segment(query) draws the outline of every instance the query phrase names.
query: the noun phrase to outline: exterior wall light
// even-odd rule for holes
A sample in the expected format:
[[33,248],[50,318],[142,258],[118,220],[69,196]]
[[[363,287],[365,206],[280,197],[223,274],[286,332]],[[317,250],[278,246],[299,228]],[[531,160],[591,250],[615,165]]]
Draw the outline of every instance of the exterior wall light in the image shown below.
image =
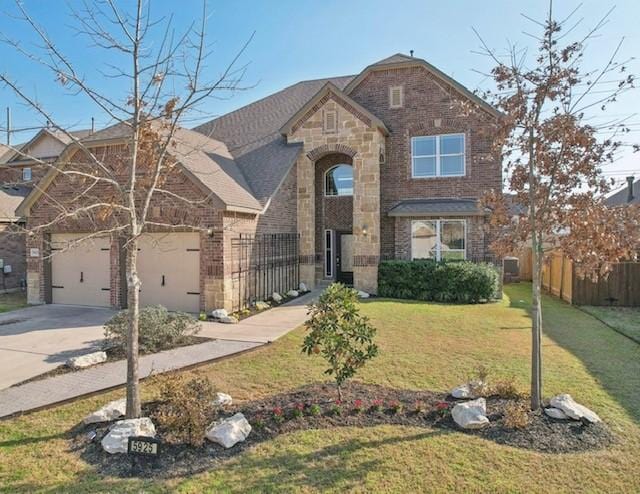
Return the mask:
[[361,231],[362,235],[366,237],[368,234],[368,225],[364,224],[366,225],[363,225]]

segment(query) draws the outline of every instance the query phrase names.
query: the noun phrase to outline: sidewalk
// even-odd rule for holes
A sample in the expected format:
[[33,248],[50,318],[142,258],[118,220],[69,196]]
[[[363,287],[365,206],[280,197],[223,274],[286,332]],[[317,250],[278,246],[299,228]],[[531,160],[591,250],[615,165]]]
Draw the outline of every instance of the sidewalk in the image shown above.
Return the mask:
[[[306,320],[307,306],[319,292],[314,291],[279,307],[274,308],[246,319],[235,325],[228,325],[210,322],[204,323],[200,335],[217,339],[196,345],[179,348],[141,357],[139,365],[141,378],[154,374],[196,365],[241,353],[267,344],[301,325]],[[56,376],[5,389],[0,391],[0,418],[39,409],[86,395],[124,385],[126,381],[126,361],[118,361],[81,371]]]

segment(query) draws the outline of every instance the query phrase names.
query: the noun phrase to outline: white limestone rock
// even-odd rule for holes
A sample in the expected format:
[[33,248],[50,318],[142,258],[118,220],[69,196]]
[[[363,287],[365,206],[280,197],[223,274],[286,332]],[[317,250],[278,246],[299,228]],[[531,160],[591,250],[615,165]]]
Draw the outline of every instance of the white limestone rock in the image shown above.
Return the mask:
[[280,303],[283,299],[281,295],[279,293],[275,292],[274,292],[271,297],[274,302],[276,303]]
[[71,368],[76,370],[92,366],[101,363],[106,362],[107,358],[107,354],[103,351],[98,351],[100,352],[95,352],[76,357],[71,358],[67,360],[66,365]]
[[211,317],[215,319],[220,319],[228,316],[228,314],[227,310],[223,309],[216,309],[211,312]]
[[123,453],[127,453],[128,438],[134,436],[155,437],[156,433],[155,427],[150,418],[144,417],[143,418],[120,420],[113,425],[106,436],[102,439],[101,444],[104,450],[110,454]]
[[557,408],[563,411],[570,419],[579,420],[584,419],[592,423],[596,423],[601,421],[600,417],[594,412],[586,407],[575,402],[569,394],[561,394],[551,398],[550,403],[551,407]]
[[488,425],[489,421],[486,415],[486,402],[484,398],[479,398],[479,399],[462,403],[455,405],[452,411],[452,417],[458,426],[464,429],[479,429]]
[[362,291],[358,291],[358,298],[365,299],[369,298],[370,296],[370,294],[366,292]]
[[451,396],[458,399],[468,399],[473,398],[471,391],[468,384],[462,384],[462,385],[455,387],[450,393]]
[[299,292],[304,292],[302,293],[309,291],[305,283],[304,282],[300,282],[299,287]]
[[230,405],[232,404],[232,397],[229,395],[221,392],[217,392],[215,397],[212,403],[215,406],[220,407]]
[[118,419],[126,414],[126,398],[122,398],[108,403],[99,409],[84,418],[83,421],[86,424],[106,422]]
[[286,297],[290,297],[294,298],[299,296],[299,292],[296,290],[289,290],[286,295],[288,296]]
[[234,316],[223,316],[218,319],[217,318],[218,322],[226,324],[236,324],[239,322],[237,318]]
[[553,407],[549,407],[544,409],[545,414],[550,417],[557,420],[566,420],[570,418],[569,416],[564,413],[561,409]]
[[270,308],[270,304],[264,301],[257,301],[255,304],[255,309],[261,311],[266,310]]
[[232,447],[239,442],[245,441],[252,429],[251,426],[242,413],[237,413],[231,417],[213,423],[206,432],[207,439],[222,446],[227,449]]

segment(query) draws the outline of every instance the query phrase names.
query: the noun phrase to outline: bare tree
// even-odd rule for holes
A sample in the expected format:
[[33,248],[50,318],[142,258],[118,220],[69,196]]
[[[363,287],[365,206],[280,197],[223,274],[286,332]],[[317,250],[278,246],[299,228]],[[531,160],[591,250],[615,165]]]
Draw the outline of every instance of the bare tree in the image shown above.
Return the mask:
[[539,21],[527,17],[541,34],[529,34],[537,42],[537,50],[531,60],[526,49],[511,45],[503,58],[480,38],[484,53],[496,64],[490,75],[497,87],[487,95],[504,114],[497,141],[501,148],[509,188],[513,194],[510,204],[499,190],[488,194],[484,201],[493,209],[491,224],[499,234],[491,247],[501,255],[512,254],[527,244],[531,246],[533,263],[532,304],[532,357],[531,408],[538,409],[542,402],[542,311],[541,286],[543,265],[551,251],[560,251],[575,262],[580,275],[595,278],[606,276],[615,261],[634,258],[639,239],[638,214],[634,208],[610,209],[605,206],[604,195],[612,186],[603,174],[603,166],[613,162],[625,143],[620,138],[628,133],[624,119],[612,119],[602,126],[591,124],[589,118],[596,112],[606,112],[621,94],[633,88],[635,78],[627,73],[626,62],[617,61],[622,41],[602,68],[592,70],[584,68],[588,44],[607,22],[608,14],[582,37],[574,35],[581,21],[574,21],[575,11],[561,21],[554,18],[551,1],[546,19]]
[[[54,130],[61,133],[72,143],[64,154],[54,163],[31,156],[24,150],[18,150],[22,155],[64,178],[66,186],[73,190],[73,197],[63,203],[55,199],[43,185],[39,191],[52,214],[47,220],[29,228],[28,235],[37,235],[59,225],[82,222],[91,232],[75,240],[68,246],[106,235],[117,235],[124,244],[126,255],[127,303],[130,315],[127,351],[127,418],[140,417],[141,409],[139,391],[138,342],[139,292],[141,282],[138,273],[138,242],[142,234],[154,229],[201,229],[207,227],[192,220],[190,211],[209,204],[209,195],[195,200],[167,186],[180,172],[175,156],[178,152],[183,156],[200,152],[202,141],[179,125],[198,110],[200,104],[222,91],[238,91],[245,67],[236,67],[246,44],[218,76],[211,78],[206,63],[212,53],[206,39],[207,13],[204,3],[200,23],[189,26],[182,34],[176,34],[171,17],[154,18],[149,1],[138,0],[130,5],[110,0],[85,1],[82,8],[71,11],[78,32],[96,51],[92,59],[100,61],[102,52],[119,57],[120,63],[95,67],[101,78],[101,85],[94,85],[77,69],[69,55],[62,52],[43,26],[30,15],[20,1],[15,1],[15,20],[21,22],[38,40],[39,46],[32,50],[19,41],[0,35],[0,41],[49,72],[64,90],[98,111],[112,123],[107,136],[125,136],[125,146],[99,146],[101,133],[81,139],[61,123],[8,73],[0,74],[0,81]],[[164,208],[170,206],[178,213],[170,220],[160,217],[152,211],[159,204]],[[113,94],[108,89],[123,82],[127,88],[120,94]]]

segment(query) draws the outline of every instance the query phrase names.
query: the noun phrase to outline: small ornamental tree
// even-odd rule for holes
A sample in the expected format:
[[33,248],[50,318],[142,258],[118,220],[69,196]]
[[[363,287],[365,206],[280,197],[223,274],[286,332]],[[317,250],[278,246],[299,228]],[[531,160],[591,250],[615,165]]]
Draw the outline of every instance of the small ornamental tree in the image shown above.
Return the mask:
[[488,94],[496,108],[504,112],[500,127],[496,133],[496,144],[501,148],[508,187],[511,192],[511,205],[499,189],[486,195],[483,202],[493,211],[490,222],[496,235],[491,247],[498,255],[511,255],[525,245],[532,250],[532,352],[531,409],[539,409],[542,403],[542,268],[552,252],[558,252],[574,261],[578,275],[596,280],[607,276],[615,262],[636,258],[640,229],[638,208],[608,208],[604,199],[611,186],[603,172],[603,167],[614,162],[625,143],[619,138],[629,132],[623,120],[607,117],[608,122],[602,125],[593,124],[593,117],[604,114],[620,95],[634,87],[634,76],[627,73],[625,63],[617,61],[620,45],[601,69],[585,68],[585,49],[606,22],[606,16],[582,37],[575,34],[574,12],[560,21],[553,16],[551,1],[546,19],[534,22],[540,32],[532,35],[537,41],[535,55],[529,59],[527,50],[513,45],[505,58],[493,51],[481,39],[485,53],[496,63],[490,74],[497,90]]
[[368,318],[360,314],[357,305],[357,291],[335,282],[321,295],[318,302],[312,306],[309,312],[310,318],[305,324],[309,332],[303,342],[302,351],[308,355],[320,353],[330,365],[324,372],[334,377],[337,386],[338,398],[342,399],[341,387],[346,380],[354,376],[363,365],[378,354],[378,347],[373,341],[377,330],[370,325]]

